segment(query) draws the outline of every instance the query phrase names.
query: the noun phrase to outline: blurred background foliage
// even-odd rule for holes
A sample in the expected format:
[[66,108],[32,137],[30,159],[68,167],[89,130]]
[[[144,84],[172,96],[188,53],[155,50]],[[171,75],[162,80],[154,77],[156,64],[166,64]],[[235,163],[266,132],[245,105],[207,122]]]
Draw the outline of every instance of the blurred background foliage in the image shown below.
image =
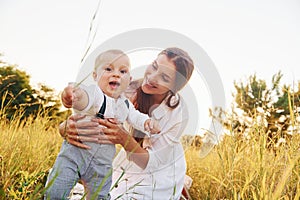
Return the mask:
[[45,115],[51,118],[55,122],[64,120],[70,113],[69,111],[61,111],[61,104],[59,96],[55,91],[55,90],[43,84],[38,84],[37,88],[33,88],[30,84],[30,76],[26,72],[19,69],[18,66],[7,63],[0,60],[0,90],[1,100],[0,109],[3,116],[8,120],[12,120],[15,116],[16,113],[22,113],[22,119],[25,119],[30,116]]

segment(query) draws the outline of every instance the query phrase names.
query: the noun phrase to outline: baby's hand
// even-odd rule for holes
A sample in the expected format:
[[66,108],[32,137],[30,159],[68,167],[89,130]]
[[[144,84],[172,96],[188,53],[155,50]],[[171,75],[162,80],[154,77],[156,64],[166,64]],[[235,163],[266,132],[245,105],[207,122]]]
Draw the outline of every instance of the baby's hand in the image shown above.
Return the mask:
[[73,95],[74,85],[72,84],[70,84],[66,87],[65,87],[61,95],[62,104],[67,108],[71,108],[73,103]]
[[152,134],[157,134],[161,132],[161,127],[159,125],[158,121],[157,121],[153,119],[149,119],[147,120],[146,120],[144,125],[145,131],[150,132]]
[[61,95],[62,102],[65,107],[68,108],[72,108],[72,107],[76,101],[76,100],[84,97],[82,97],[83,93],[82,90],[78,87],[76,87],[74,83],[69,83],[67,87],[65,87]]

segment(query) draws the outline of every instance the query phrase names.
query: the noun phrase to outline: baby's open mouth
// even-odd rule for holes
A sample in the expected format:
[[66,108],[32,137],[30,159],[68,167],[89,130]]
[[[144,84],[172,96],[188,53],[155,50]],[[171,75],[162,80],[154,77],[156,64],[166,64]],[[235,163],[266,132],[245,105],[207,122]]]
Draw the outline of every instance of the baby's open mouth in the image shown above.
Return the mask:
[[116,88],[120,86],[120,83],[116,81],[113,81],[109,82],[109,84],[112,88]]

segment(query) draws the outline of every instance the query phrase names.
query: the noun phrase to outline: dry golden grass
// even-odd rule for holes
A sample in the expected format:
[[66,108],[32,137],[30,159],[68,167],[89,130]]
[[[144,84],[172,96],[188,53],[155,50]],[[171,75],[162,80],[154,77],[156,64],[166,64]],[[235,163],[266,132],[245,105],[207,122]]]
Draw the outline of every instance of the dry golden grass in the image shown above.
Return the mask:
[[[265,148],[266,144],[265,134],[261,133],[259,129],[254,127],[249,140],[245,141],[232,136],[226,136],[221,143],[217,146],[204,158],[199,158],[199,150],[195,147],[191,147],[186,150],[186,156],[188,168],[187,174],[193,178],[193,183],[190,192],[193,199],[293,199],[298,200],[300,196],[300,135],[295,135],[292,140],[286,144],[279,147],[274,151]],[[48,171],[52,166],[59,151],[62,140],[58,133],[57,126],[50,127],[50,119],[39,117],[36,119],[29,119],[25,122],[20,121],[19,116],[10,122],[1,117],[0,124],[1,128],[0,137],[0,199],[40,199],[43,193],[43,189]]]
[[57,127],[49,127],[50,121],[49,119],[41,117],[37,117],[37,119],[29,119],[25,121],[20,121],[20,116],[9,122],[4,119],[6,118],[1,118],[0,123],[1,128],[0,137],[0,199],[39,199],[42,194],[45,181],[48,171],[51,167],[55,159],[61,145],[62,140],[59,136]]
[[204,158],[200,160],[199,153],[199,149],[192,147],[186,151],[186,156],[188,168],[187,174],[193,178],[192,188],[190,190],[191,196],[195,199],[286,199],[299,199],[300,195],[300,135],[295,135],[288,145],[286,144],[277,148],[276,151],[265,148],[266,142],[265,134],[258,135],[257,129],[252,138],[246,142],[238,139],[232,136],[225,136],[224,140],[217,146]]

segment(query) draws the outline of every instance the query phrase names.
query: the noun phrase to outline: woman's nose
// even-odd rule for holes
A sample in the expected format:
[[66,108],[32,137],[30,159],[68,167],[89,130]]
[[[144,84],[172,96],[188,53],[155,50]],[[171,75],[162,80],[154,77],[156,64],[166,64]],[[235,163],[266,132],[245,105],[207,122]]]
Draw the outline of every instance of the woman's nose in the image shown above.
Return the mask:
[[157,82],[157,76],[154,72],[152,75],[151,73],[148,77],[148,82],[151,84],[156,84]]

